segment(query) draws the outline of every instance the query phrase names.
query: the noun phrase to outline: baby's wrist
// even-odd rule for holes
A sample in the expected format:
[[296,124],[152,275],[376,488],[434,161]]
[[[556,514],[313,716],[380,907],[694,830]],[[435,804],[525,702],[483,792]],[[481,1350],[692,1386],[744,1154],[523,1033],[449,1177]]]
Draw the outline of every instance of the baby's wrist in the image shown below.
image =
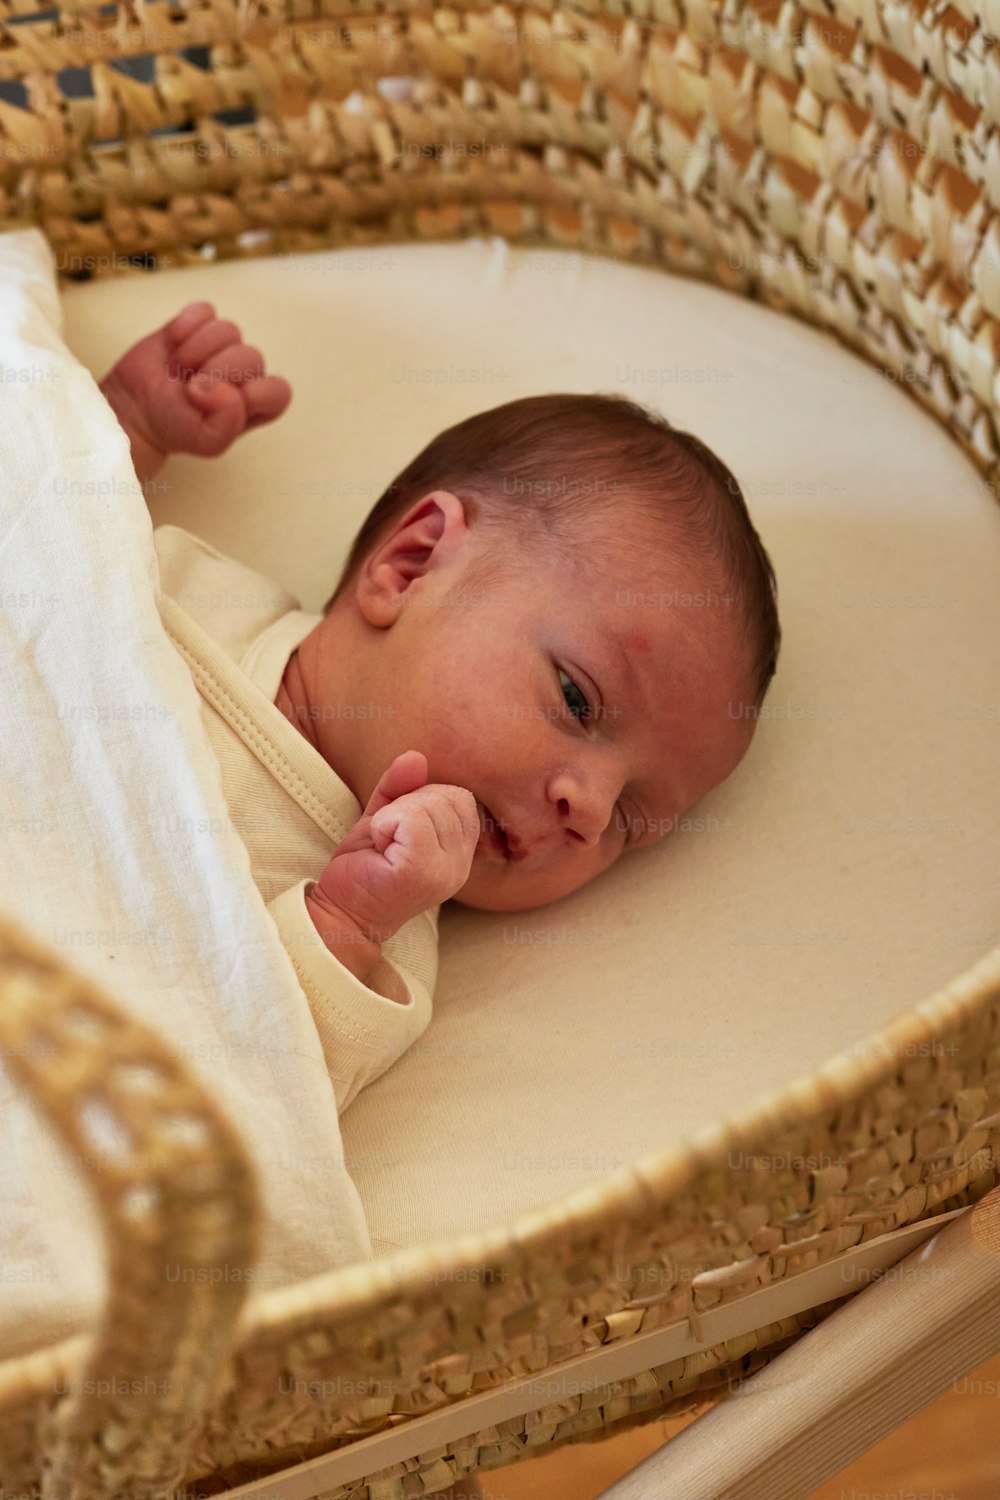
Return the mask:
[[99,388],[110,406],[129,440],[133,465],[140,483],[144,487],[162,467],[168,455],[159,450],[142,433],[134,399],[115,377],[113,369],[99,384]]
[[367,928],[323,898],[316,899],[316,884],[307,885],[305,891],[305,904],[313,925],[329,951],[362,983],[366,983],[381,957],[381,943],[385,938],[371,928]]

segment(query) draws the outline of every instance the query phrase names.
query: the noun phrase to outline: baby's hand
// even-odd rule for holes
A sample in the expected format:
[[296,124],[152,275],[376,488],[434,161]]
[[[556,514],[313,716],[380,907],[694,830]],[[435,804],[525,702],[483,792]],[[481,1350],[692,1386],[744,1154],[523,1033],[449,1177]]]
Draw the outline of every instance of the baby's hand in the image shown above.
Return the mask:
[[481,829],[475,798],[467,788],[444,784],[426,784],[427,760],[421,751],[408,751],[397,757],[382,775],[365,808],[363,816],[338,847],[316,885],[309,892],[306,903],[318,906],[321,913],[347,917],[375,942],[384,942],[412,917],[450,898],[467,882]]
[[243,432],[274,420],[287,408],[292,394],[290,385],[281,377],[264,375],[264,359],[257,349],[243,343],[240,330],[234,323],[218,319],[210,302],[192,302],[164,326],[132,346],[99,384],[131,439],[133,450],[142,456],[145,473],[152,474],[169,453],[182,452],[208,457],[220,455]]

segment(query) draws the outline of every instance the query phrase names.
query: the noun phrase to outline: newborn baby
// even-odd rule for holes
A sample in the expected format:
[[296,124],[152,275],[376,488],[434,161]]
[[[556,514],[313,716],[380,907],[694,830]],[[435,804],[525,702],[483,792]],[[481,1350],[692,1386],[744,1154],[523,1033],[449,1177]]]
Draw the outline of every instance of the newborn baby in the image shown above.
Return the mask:
[[[360,530],[322,619],[291,655],[274,703],[351,789],[364,812],[306,893],[306,907],[327,948],[362,982],[374,971],[384,942],[415,914],[446,900],[493,912],[539,907],[576,890],[632,850],[652,846],[739,764],[751,741],[761,703],[775,670],[780,638],[773,571],[732,474],[701,442],[619,396],[553,395],[514,401],[462,421],[436,437],[390,485]],[[124,354],[100,386],[128,435],[138,478],[148,481],[172,451],[216,457],[245,431],[277,419],[290,403],[291,389],[208,303],[196,302]],[[392,716],[348,718],[322,712],[324,705],[359,702],[375,683]]]

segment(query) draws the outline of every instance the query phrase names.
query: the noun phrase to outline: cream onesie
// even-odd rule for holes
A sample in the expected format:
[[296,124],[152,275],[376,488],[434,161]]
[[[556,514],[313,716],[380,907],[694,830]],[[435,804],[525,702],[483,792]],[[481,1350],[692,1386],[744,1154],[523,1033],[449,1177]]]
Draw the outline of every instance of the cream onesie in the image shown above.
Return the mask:
[[302,611],[298,600],[271,579],[234,560],[180,527],[162,524],[152,532],[162,590],[156,601],[167,633],[189,667],[200,697],[201,716],[221,770],[222,789],[235,827],[248,851],[252,876],[274,920],[311,1008],[341,1115],[361,1089],[384,1073],[428,1027],[437,973],[439,905],[411,919],[385,944],[370,987],[353,976],[324,945],[305,907],[305,887],[318,879],[338,844],[363,814],[359,802],[334,770],[273,702],[291,654],[323,616]]

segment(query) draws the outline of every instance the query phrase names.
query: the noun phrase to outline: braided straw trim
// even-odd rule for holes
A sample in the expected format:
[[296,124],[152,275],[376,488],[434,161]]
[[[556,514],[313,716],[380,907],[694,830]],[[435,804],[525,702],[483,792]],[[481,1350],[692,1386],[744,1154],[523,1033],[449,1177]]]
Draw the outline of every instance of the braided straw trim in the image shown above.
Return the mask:
[[[864,1048],[775,1093],[744,1117],[704,1132],[680,1150],[653,1154],[498,1231],[412,1249],[385,1261],[354,1266],[252,1299],[241,1315],[238,1341],[201,1429],[186,1476],[198,1493],[208,1495],[381,1432],[517,1377],[544,1377],[569,1359],[668,1325],[687,1314],[696,1334],[700,1314],[827,1261],[890,1230],[977,1202],[997,1183],[1000,1148],[1000,949],[956,982],[872,1038]],[[703,1404],[756,1369],[840,1304],[837,1300],[620,1381],[565,1395],[528,1413],[331,1491],[329,1500],[402,1500],[444,1487],[456,1477]],[[34,1461],[22,1438],[46,1404],[45,1380],[66,1349],[39,1354],[28,1371],[0,1371],[0,1454],[27,1491]]]
[[[1000,949],[953,984],[885,1029],[852,1056],[843,1056],[776,1093],[747,1115],[705,1131],[680,1150],[656,1153],[518,1220],[505,1230],[416,1248],[375,1264],[351,1267],[261,1297],[248,1309],[227,1385],[207,1418],[191,1477],[206,1494],[258,1478],[521,1376],[544,1375],[569,1359],[689,1317],[696,1334],[698,1314],[830,1260],[852,1246],[977,1201],[997,1183],[1000,1152]],[[598,1432],[693,1408],[751,1372],[840,1304],[840,1299],[609,1386],[598,1386],[371,1476],[371,1500],[402,1500],[444,1487],[463,1473],[510,1463],[563,1442],[592,1440]],[[331,1490],[329,1500],[369,1500],[363,1486]]]
[[[44,34],[51,21],[7,27],[14,53],[0,53],[9,76],[34,66],[33,111],[0,104],[7,159],[0,218],[43,225],[63,276],[139,274],[128,255],[162,266],[328,246],[497,233],[521,243],[558,244],[701,276],[805,317],[888,371],[952,432],[998,493],[996,388],[1000,355],[1000,136],[1000,49],[970,23],[956,29],[956,12],[935,2],[917,16],[898,4],[818,15],[786,2],[775,25],[736,0],[684,10],[666,3],[648,20],[498,7],[415,8],[401,15],[359,16],[331,9],[321,23],[281,19],[273,9],[237,10],[222,0],[210,11],[194,11],[171,38],[156,5],[143,9],[141,38],[118,18],[88,15],[61,40]],[[96,55],[93,99],[62,100],[53,77],[43,91],[40,72]],[[111,69],[115,44],[124,54],[157,50],[155,83],[143,84]],[[388,68],[419,79],[412,102],[394,105],[370,91]],[[196,38],[215,43],[208,70],[162,48]],[[210,113],[250,102],[259,116],[253,125],[225,130]],[[367,90],[361,115],[339,103],[354,86]],[[150,137],[145,132],[195,122],[197,134]]]
[[[239,1273],[256,1260],[259,1210],[254,1177],[238,1137],[185,1067],[152,1030],[128,1018],[98,986],[73,973],[57,955],[8,918],[0,917],[0,1057],[22,1083],[83,1172],[102,1216],[107,1248],[107,1301],[94,1338],[71,1340],[53,1360],[28,1359],[21,1369],[21,1397],[47,1378],[47,1396],[34,1437],[44,1456],[40,1491],[45,1500],[165,1499],[183,1478],[200,1410],[209,1399],[247,1288]],[[14,1475],[3,1465],[4,1494],[16,1493]],[[0,1380],[9,1395],[9,1366]]]

